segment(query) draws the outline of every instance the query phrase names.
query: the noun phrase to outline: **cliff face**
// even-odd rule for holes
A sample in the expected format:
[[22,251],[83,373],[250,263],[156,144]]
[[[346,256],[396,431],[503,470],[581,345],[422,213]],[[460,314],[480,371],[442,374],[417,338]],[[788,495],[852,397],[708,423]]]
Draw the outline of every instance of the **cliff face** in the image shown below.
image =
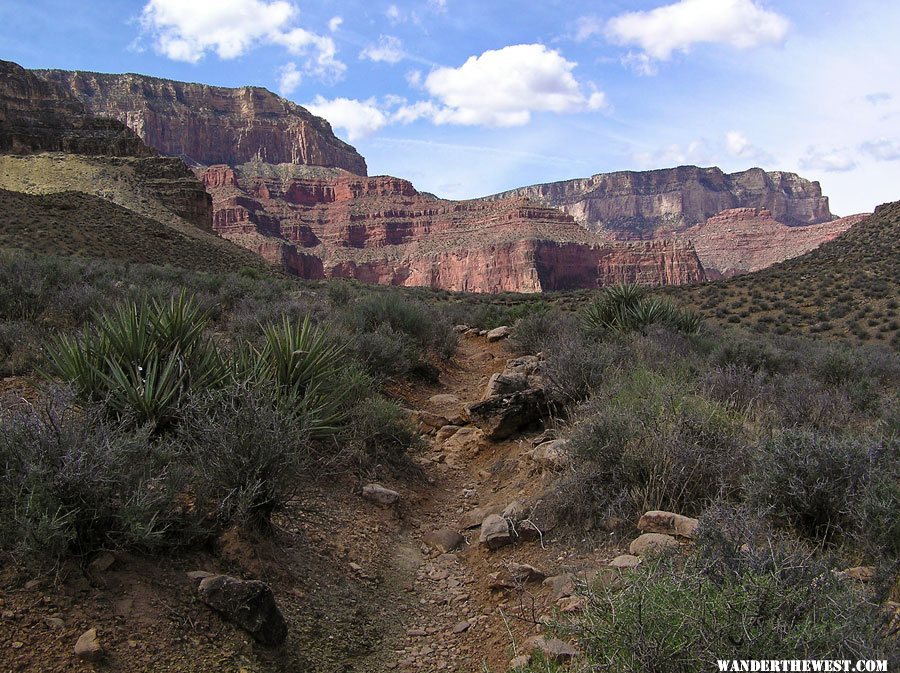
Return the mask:
[[620,172],[595,175],[589,178],[529,186],[487,198],[531,197],[546,205],[561,208],[587,229],[598,232],[603,231],[620,238],[652,239],[662,232],[682,230],[703,222],[722,211],[737,208],[766,208],[777,221],[793,226],[826,222],[832,219],[827,198],[822,195],[819,183],[806,180],[792,173],[774,172],[769,173],[757,168],[735,174],[725,174],[719,168],[682,167],[642,172]]
[[296,166],[274,166],[256,163],[238,167],[218,166],[194,169],[214,198],[213,228],[221,235],[255,250],[306,278],[345,277],[384,284],[415,285],[470,292],[531,292],[592,287],[619,280],[637,280],[651,285],[702,281],[706,276],[690,244],[630,244],[605,241],[579,227],[570,216],[519,197],[494,201],[445,201],[421,194],[406,180],[384,176],[367,178],[342,172]]
[[702,223],[686,230],[679,235],[692,242],[710,278],[723,278],[760,270],[782,261],[802,255],[835,238],[869,215],[856,215],[812,225],[791,227],[776,221],[768,209],[742,208],[723,211]]
[[73,154],[144,157],[156,155],[154,151],[145,145],[136,134],[116,120],[97,118],[86,111],[85,106],[70,94],[55,84],[43,80],[13,62],[0,61],[0,152],[21,155],[43,152],[64,152]]
[[366,161],[354,148],[335,137],[328,122],[313,115],[305,109],[264,89],[256,87],[227,88],[180,82],[132,74],[106,74],[52,70],[34,71],[40,77],[61,87],[83,103],[94,114],[116,119],[135,131],[146,143],[166,155],[183,157],[188,163],[238,165],[255,159],[275,164],[288,163],[341,168],[358,175],[367,175]]

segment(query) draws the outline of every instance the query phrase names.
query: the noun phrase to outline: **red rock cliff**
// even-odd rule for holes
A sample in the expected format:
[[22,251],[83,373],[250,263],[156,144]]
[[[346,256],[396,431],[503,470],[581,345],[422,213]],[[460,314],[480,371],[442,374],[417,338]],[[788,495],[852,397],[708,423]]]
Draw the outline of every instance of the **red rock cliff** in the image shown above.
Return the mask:
[[856,215],[807,226],[788,226],[776,221],[768,209],[743,208],[724,211],[702,223],[677,234],[679,238],[691,241],[707,272],[711,278],[729,277],[763,269],[781,261],[802,255],[835,238],[869,215]]
[[789,225],[802,225],[826,222],[832,220],[827,197],[823,196],[819,183],[806,180],[793,173],[766,172],[758,168],[727,175],[718,168],[701,168],[693,166],[682,166],[677,168],[640,172],[627,171],[596,175],[592,177],[524,187],[487,198],[531,197],[546,205],[563,209],[589,230],[609,232],[621,238],[653,239],[660,230],[667,231],[685,229],[700,223],[725,210],[744,207],[768,209],[776,221]]
[[195,171],[214,197],[214,228],[223,236],[255,250],[305,277],[350,277],[383,284],[416,285],[470,292],[530,292],[595,287],[620,280],[632,280],[649,284],[697,282],[706,279],[701,265],[690,243],[611,243],[580,228],[569,215],[521,197],[495,201],[446,201],[418,193],[409,181],[386,176],[362,177],[335,170],[253,164],[239,167],[215,166]]
[[106,74],[40,69],[36,74],[66,90],[83,103],[94,114],[117,119],[132,129],[149,145],[169,156],[180,156],[191,162],[207,165],[220,164],[238,165],[255,159],[275,164],[288,163],[342,168],[355,174],[367,175],[366,162],[353,147],[335,137],[328,122],[311,114],[306,109],[259,87],[228,88],[180,82],[133,74]]
[[84,105],[61,87],[43,80],[15,63],[0,60],[0,152],[12,154],[30,154],[40,152],[61,152],[88,155],[145,157],[155,155],[154,151],[143,143],[137,135],[116,120],[98,118],[87,112]]

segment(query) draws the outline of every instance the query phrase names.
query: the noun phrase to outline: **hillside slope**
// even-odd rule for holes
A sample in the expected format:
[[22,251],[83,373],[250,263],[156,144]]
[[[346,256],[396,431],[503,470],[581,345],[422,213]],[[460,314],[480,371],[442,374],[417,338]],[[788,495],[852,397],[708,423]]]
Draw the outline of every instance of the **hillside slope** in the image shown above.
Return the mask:
[[715,320],[783,334],[809,333],[890,344],[900,349],[900,314],[898,310],[900,291],[900,201],[879,206],[874,213],[837,238],[804,255],[757,272],[722,282],[672,289],[671,293],[681,301],[694,306],[705,315]]

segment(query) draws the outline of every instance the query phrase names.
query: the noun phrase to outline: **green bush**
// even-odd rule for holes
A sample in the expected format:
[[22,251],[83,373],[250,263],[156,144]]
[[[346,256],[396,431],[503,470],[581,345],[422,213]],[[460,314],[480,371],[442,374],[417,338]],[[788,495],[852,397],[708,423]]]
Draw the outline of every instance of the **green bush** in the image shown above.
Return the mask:
[[594,492],[604,493],[607,506],[618,500],[625,504],[627,517],[638,516],[648,510],[660,509],[691,514],[698,514],[707,503],[719,497],[733,497],[737,495],[743,470],[750,450],[741,421],[716,403],[685,390],[677,380],[669,380],[646,370],[639,369],[630,373],[610,394],[600,396],[582,409],[571,437],[571,449],[588,464],[587,470],[601,485]]
[[842,533],[853,532],[854,509],[863,491],[879,452],[877,443],[868,442],[861,438],[840,437],[830,434],[796,430],[790,430],[776,435],[757,452],[745,481],[748,501],[761,509],[770,509],[775,517],[796,529],[799,533],[813,538],[832,539]]
[[102,547],[126,546],[151,549],[177,540],[184,524],[175,501],[183,477],[182,470],[171,463],[172,446],[152,439],[147,428],[134,430],[111,421],[95,407],[76,407],[68,396],[52,390],[45,407],[12,410],[0,417],[0,548],[18,558],[26,557],[51,562],[70,552],[85,554]]
[[774,544],[766,546],[760,554],[747,553],[729,568],[696,555],[683,562],[671,556],[648,561],[629,573],[623,585],[596,589],[576,631],[589,664],[599,670],[621,673],[702,673],[716,669],[717,659],[884,659],[890,645],[881,638],[879,608],[858,585],[835,578],[826,562],[811,560],[810,554],[781,548]]
[[574,335],[576,324],[573,318],[557,310],[546,310],[535,312],[516,321],[509,338],[509,344],[517,354],[535,354],[545,351],[551,346],[559,346],[563,334]]
[[228,371],[218,349],[205,334],[208,317],[183,291],[179,296],[166,303],[155,300],[121,304],[108,313],[95,316],[95,326],[79,336],[60,335],[48,348],[49,372],[71,384],[84,399],[103,402],[107,409],[119,419],[128,418],[137,425],[150,424],[161,429],[175,421],[180,403],[191,390],[202,390],[218,386],[225,380]]
[[581,320],[586,331],[590,333],[642,331],[653,325],[663,325],[685,333],[697,333],[701,329],[702,321],[698,315],[692,312],[683,310],[667,299],[648,297],[644,288],[635,284],[622,284],[606,288],[600,297],[582,310]]

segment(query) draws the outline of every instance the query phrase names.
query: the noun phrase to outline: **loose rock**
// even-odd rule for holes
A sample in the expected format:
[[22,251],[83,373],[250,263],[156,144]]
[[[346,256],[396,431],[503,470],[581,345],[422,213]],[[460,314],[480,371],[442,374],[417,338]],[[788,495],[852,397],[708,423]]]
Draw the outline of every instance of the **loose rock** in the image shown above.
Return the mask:
[[612,567],[625,569],[637,567],[641,562],[640,557],[629,554],[624,554],[616,557],[608,564]]
[[558,664],[563,664],[578,656],[578,650],[568,643],[554,638],[549,638],[545,636],[536,636],[531,638],[527,641],[526,646],[529,651],[540,651],[546,659]]
[[262,644],[275,646],[283,643],[287,636],[287,625],[270,588],[262,582],[254,580],[246,581],[237,578],[221,575],[204,578],[199,587],[200,598],[203,602],[246,631]]
[[658,553],[670,549],[678,548],[679,546],[675,538],[669,535],[654,533],[644,533],[637,538],[629,545],[629,550],[632,555],[639,556],[643,556],[649,553]]
[[498,515],[489,515],[482,523],[480,537],[479,541],[490,549],[496,549],[512,542],[512,536],[508,520]]
[[507,326],[502,326],[489,331],[485,335],[489,342],[495,342],[508,337],[511,333],[511,328]]
[[666,511],[647,511],[640,519],[637,527],[643,533],[658,533],[683,537],[691,539],[696,538],[699,524],[697,519]]
[[444,528],[428,533],[423,536],[423,541],[432,548],[442,553],[452,552],[460,547],[465,543],[465,539],[455,530],[448,528]]
[[363,487],[362,492],[363,497],[373,502],[375,502],[383,506],[390,506],[395,504],[402,498],[398,492],[388,489],[378,484],[373,483]]
[[74,650],[76,656],[83,660],[90,661],[94,661],[98,659],[102,656],[102,647],[99,640],[96,628],[92,628],[81,635],[76,642]]

